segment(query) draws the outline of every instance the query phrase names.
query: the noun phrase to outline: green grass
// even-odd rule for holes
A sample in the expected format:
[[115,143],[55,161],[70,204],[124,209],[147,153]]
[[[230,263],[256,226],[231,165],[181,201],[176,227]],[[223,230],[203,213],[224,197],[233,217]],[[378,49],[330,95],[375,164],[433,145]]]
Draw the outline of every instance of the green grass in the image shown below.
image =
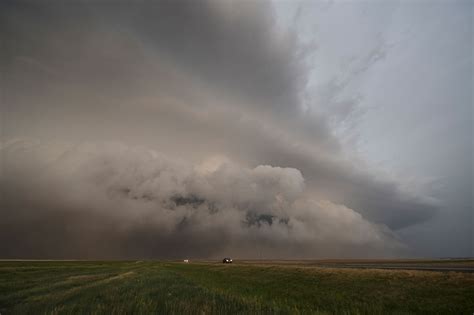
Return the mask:
[[236,314],[241,313],[278,314],[474,314],[474,274],[430,272],[422,271],[336,269],[328,269],[311,266],[257,265],[227,265],[206,263],[134,262],[14,262],[2,261],[0,265],[0,314],[81,314],[86,313],[119,314],[127,313],[140,314],[158,313],[163,314]]

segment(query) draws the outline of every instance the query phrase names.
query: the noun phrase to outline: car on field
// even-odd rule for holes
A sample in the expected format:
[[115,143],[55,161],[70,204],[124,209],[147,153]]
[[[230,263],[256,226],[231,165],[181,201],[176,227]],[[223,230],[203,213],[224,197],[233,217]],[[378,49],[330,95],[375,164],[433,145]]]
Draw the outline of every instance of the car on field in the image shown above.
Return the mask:
[[223,263],[226,263],[224,264],[228,263],[232,263],[233,262],[231,258],[225,258],[223,259]]

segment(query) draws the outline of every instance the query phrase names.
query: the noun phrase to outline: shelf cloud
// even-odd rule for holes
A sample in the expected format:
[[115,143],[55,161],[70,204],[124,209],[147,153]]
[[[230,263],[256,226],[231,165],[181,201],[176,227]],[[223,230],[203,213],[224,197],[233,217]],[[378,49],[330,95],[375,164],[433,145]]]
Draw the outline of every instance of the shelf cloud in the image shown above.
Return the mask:
[[[50,1],[45,4],[18,1],[1,5],[2,35],[7,49],[2,56],[4,95],[1,187],[3,195],[0,239],[15,242],[0,242],[2,257],[115,258],[140,257],[215,257],[226,253],[243,257],[306,258],[336,256],[392,256],[407,253],[407,248],[397,236],[397,230],[427,222],[439,209],[439,200],[402,180],[388,175],[349,153],[334,132],[331,116],[308,106],[312,96],[306,89],[311,68],[307,58],[308,50],[295,33],[278,29],[271,2],[183,1],[128,2]],[[384,57],[389,48],[379,42],[370,55],[352,70],[352,76],[365,71]],[[342,81],[333,86],[333,94],[319,97],[318,101],[333,102]],[[338,116],[347,117],[349,109],[340,107]]]

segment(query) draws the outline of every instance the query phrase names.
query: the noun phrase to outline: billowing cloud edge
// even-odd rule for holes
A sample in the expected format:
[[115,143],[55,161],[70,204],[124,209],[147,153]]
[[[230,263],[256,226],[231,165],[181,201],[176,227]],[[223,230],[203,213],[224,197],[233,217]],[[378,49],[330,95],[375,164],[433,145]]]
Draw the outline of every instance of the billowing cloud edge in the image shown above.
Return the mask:
[[1,252],[4,257],[24,256],[74,258],[121,258],[142,257],[146,258],[215,257],[225,254],[249,258],[282,258],[291,259],[331,257],[384,257],[398,255],[408,250],[387,226],[370,222],[359,213],[343,205],[326,200],[316,200],[308,196],[303,176],[299,170],[265,165],[249,168],[240,165],[223,156],[212,157],[196,165],[170,158],[156,151],[143,147],[130,147],[121,143],[85,143],[78,146],[49,144],[24,140],[4,142],[0,150],[3,159],[2,190],[3,194],[1,239],[14,239],[16,242],[3,242]]

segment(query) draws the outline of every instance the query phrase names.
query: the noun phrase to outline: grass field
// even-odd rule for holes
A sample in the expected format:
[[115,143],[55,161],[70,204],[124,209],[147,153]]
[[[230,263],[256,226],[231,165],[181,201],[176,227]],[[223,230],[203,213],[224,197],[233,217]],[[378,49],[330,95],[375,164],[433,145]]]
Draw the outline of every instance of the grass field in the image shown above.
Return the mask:
[[307,265],[269,263],[263,264],[247,263],[227,265],[212,263],[195,263],[140,261],[136,262],[20,261],[1,261],[0,266],[0,314],[35,314],[92,313],[115,314],[121,313],[200,314],[240,313],[329,314],[474,314],[474,274],[470,273],[390,270],[334,269]]

